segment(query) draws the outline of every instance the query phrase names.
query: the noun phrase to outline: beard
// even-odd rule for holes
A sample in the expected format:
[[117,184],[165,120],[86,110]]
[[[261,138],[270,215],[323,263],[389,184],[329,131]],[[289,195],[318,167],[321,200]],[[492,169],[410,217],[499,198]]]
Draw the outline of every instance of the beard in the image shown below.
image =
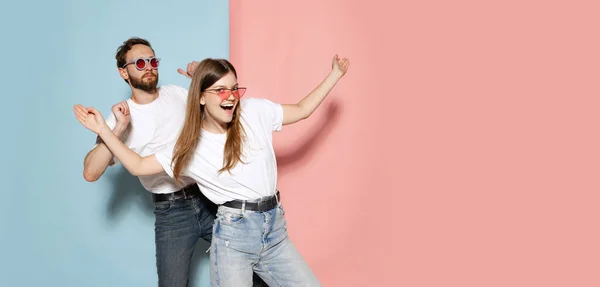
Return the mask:
[[[151,73],[153,72],[148,72],[141,77],[139,78],[134,78],[132,77],[130,78],[131,84],[134,88],[147,92],[154,92],[157,88],[158,78],[158,74],[155,75]],[[148,75],[151,74],[155,76],[152,78],[143,78]]]

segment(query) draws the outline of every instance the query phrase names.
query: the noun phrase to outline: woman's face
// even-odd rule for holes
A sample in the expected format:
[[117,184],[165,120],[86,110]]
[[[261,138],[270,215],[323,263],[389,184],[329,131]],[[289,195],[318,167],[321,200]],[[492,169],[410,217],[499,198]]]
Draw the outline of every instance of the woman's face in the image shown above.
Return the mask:
[[215,124],[222,125],[231,122],[239,101],[245,90],[246,89],[238,89],[237,79],[233,73],[228,73],[203,92],[201,102],[205,107],[206,119],[214,121]]

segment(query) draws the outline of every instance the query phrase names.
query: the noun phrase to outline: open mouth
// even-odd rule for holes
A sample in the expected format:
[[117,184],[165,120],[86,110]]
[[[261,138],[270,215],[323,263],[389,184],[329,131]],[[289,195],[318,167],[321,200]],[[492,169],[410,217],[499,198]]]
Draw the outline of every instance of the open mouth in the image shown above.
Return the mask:
[[231,111],[234,107],[234,104],[232,103],[224,103],[220,105],[221,108],[227,111]]

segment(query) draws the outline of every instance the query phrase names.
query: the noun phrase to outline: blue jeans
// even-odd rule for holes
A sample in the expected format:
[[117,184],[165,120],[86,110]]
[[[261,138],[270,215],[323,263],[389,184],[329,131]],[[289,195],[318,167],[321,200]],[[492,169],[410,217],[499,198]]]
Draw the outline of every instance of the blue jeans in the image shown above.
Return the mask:
[[212,237],[212,228],[215,217],[216,206],[205,198],[199,197],[193,197],[186,199],[179,199],[175,200],[155,203],[155,230],[156,260],[159,283],[160,287],[166,286],[173,287],[183,287],[187,286],[191,262],[195,247],[199,238],[203,239],[210,242]]
[[[199,238],[201,238],[208,242],[211,242],[212,236],[212,232],[217,206],[205,197],[201,195],[189,198],[155,203],[155,231],[156,259],[158,278],[160,287],[183,287],[188,286],[188,281],[191,262],[195,247]],[[254,286],[266,286],[264,282],[255,275],[254,278]]]
[[230,286],[239,287],[252,286],[252,274],[254,270],[269,286],[320,286],[320,283],[309,267],[295,248],[288,236],[283,207],[279,204],[276,208],[264,212],[236,209],[223,206],[219,206],[214,226],[210,252],[211,274],[211,285],[216,286]]

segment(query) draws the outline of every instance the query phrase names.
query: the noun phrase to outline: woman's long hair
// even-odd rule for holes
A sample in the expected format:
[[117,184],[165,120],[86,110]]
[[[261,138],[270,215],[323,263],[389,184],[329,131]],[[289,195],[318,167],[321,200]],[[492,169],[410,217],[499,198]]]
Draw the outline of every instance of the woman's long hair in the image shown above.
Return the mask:
[[[204,118],[204,106],[199,103],[204,91],[230,72],[237,76],[236,70],[230,62],[224,59],[204,59],[198,66],[192,78],[187,102],[185,122],[175,146],[172,163],[175,180],[179,182],[182,172],[188,165],[194,154],[196,148],[199,142]],[[227,125],[227,137],[224,149],[224,159],[223,166],[218,172],[229,171],[237,165],[241,161],[242,151],[242,144],[245,134],[240,119],[240,105],[238,102],[233,114],[233,120]]]

